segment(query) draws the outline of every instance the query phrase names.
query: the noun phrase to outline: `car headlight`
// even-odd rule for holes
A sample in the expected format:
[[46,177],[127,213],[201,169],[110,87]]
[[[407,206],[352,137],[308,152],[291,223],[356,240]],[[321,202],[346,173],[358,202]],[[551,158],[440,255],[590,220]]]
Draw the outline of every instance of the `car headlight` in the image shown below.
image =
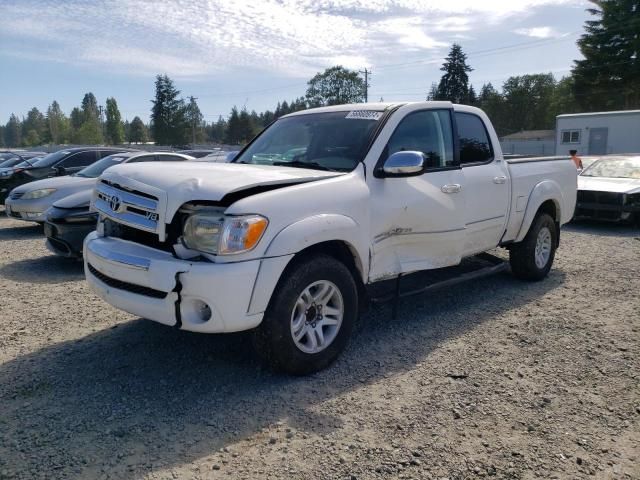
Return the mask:
[[45,189],[40,189],[31,191],[22,196],[22,199],[37,199],[45,197],[50,195],[56,191],[56,189],[52,188],[47,188]]
[[249,251],[255,247],[261,238],[268,224],[268,219],[259,215],[231,216],[225,216],[211,212],[207,212],[191,214],[185,223],[183,231],[183,243],[189,248],[195,250],[213,254],[227,255],[241,253]]

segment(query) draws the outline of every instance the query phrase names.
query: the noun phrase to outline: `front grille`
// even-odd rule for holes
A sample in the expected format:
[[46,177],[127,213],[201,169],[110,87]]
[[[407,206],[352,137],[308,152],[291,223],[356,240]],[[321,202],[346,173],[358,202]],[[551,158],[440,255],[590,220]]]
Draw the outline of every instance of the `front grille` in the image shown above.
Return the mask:
[[579,190],[577,196],[578,202],[583,203],[591,203],[607,205],[623,205],[624,199],[624,195],[620,193],[607,192],[595,191]]
[[91,274],[107,285],[114,288],[132,293],[146,296],[159,299],[165,299],[168,293],[150,288],[126,282],[112,278],[100,272],[90,264],[88,264],[88,268]]
[[16,200],[22,198],[23,196],[26,192],[13,192],[10,197],[12,200]]
[[153,248],[173,253],[172,245],[176,243],[177,239],[173,235],[169,235],[168,241],[160,241],[158,235],[125,225],[114,221],[108,218],[104,218],[104,236],[118,238],[133,242]]
[[159,233],[159,216],[158,212],[159,200],[157,197],[137,190],[127,189],[118,184],[102,180],[97,184],[96,189],[97,195],[95,203],[95,209],[105,216],[113,219],[118,222],[138,229],[157,234]]

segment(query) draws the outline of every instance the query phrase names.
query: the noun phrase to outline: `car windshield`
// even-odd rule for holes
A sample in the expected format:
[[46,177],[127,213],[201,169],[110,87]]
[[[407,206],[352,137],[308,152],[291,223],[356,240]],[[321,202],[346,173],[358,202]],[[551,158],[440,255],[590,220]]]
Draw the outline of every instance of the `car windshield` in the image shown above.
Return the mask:
[[62,150],[52,153],[48,154],[40,158],[35,162],[33,163],[33,167],[38,168],[51,166],[60,160],[71,152],[67,150]]
[[234,163],[285,166],[335,171],[352,171],[366,154],[366,149],[383,112],[361,110],[298,115],[280,119],[264,131],[243,153],[233,160]]
[[93,178],[97,178],[101,174],[108,168],[115,165],[122,163],[127,157],[119,155],[113,155],[102,158],[102,159],[83,169],[74,175],[81,177]]
[[618,158],[612,158],[602,159],[594,163],[582,173],[582,176],[591,177],[625,178],[640,179],[640,157],[622,157]]

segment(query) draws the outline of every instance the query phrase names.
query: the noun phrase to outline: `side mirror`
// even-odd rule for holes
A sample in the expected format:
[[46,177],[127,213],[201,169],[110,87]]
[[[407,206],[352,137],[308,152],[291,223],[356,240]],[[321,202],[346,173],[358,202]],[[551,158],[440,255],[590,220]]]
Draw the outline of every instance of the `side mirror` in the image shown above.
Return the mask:
[[55,169],[56,176],[63,176],[67,174],[66,169],[64,166],[56,166]]
[[422,152],[414,151],[399,151],[387,158],[382,168],[382,177],[399,177],[416,176],[422,174],[425,168],[425,156]]
[[226,155],[225,160],[226,163],[232,162],[237,156],[239,152],[240,151],[233,151],[231,152],[230,152]]

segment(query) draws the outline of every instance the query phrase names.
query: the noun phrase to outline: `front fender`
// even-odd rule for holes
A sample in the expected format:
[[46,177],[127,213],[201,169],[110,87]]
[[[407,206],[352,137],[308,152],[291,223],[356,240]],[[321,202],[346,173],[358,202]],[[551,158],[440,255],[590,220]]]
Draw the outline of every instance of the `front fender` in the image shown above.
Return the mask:
[[545,202],[549,200],[553,201],[556,209],[556,216],[555,220],[560,223],[562,218],[562,205],[564,205],[564,199],[562,190],[559,184],[553,180],[544,180],[536,185],[533,189],[529,197],[523,220],[518,234],[514,242],[519,242],[523,240],[527,233],[541,205]]
[[264,311],[283,272],[296,253],[314,245],[331,241],[340,241],[345,243],[353,254],[355,263],[364,281],[369,267],[367,246],[364,229],[353,219],[344,215],[334,214],[319,214],[298,221],[284,228],[272,239],[265,252],[254,288],[248,314],[256,314]]

